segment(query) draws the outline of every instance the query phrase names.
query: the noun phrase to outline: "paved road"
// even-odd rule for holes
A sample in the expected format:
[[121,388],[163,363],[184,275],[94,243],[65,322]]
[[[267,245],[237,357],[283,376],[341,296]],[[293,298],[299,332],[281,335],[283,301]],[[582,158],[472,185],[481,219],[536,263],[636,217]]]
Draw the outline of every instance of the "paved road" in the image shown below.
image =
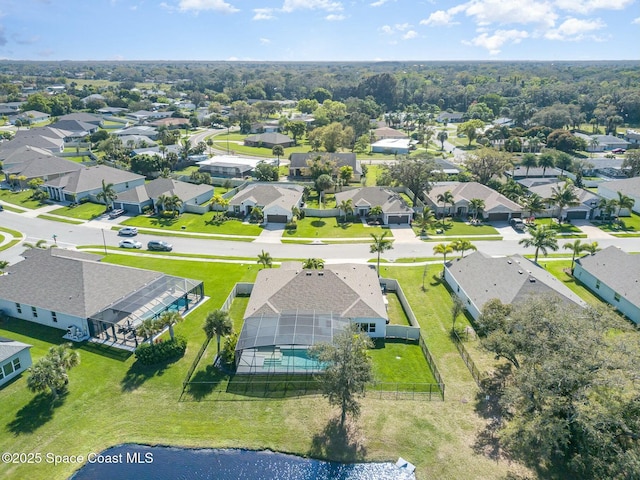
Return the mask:
[[[352,262],[365,262],[374,256],[369,252],[370,243],[332,245],[288,244],[274,243],[272,239],[265,241],[243,242],[226,240],[173,237],[163,237],[174,245],[174,251],[214,255],[254,258],[263,250],[268,251],[272,257],[289,258],[303,258],[315,257],[322,258],[329,263]],[[80,225],[74,225],[51,221],[6,211],[0,213],[0,225],[25,233],[26,240],[33,243],[42,238],[53,244],[52,236],[56,234],[58,246],[72,248],[79,245],[103,245],[103,240],[109,246],[117,246],[120,239],[115,231],[109,229],[122,220],[99,220]],[[391,261],[401,258],[424,257],[433,257],[433,242],[407,242],[399,241],[394,243],[394,248],[381,256]],[[473,242],[480,251],[492,256],[499,256],[517,253],[535,253],[533,248],[526,249],[518,244],[519,238],[512,238],[501,241],[477,241]],[[601,247],[615,245],[626,251],[640,251],[640,237],[632,238],[586,239],[590,241],[597,240]],[[14,263],[20,259],[19,254],[24,250],[20,245],[0,252],[0,259]],[[144,244],[152,238],[163,238],[161,233],[157,235],[138,234],[137,239]],[[434,242],[450,240],[435,237]]]

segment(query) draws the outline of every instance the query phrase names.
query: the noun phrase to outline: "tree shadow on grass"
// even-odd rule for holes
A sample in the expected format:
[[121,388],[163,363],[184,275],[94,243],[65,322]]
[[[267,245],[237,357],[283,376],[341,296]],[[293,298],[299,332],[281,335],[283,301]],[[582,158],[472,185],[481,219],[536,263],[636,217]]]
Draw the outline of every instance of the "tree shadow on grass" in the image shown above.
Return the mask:
[[335,417],[329,421],[322,431],[314,435],[311,446],[308,453],[311,457],[318,458],[325,458],[342,462],[354,462],[364,460],[366,456],[367,451],[364,445],[364,437],[355,423],[347,420],[343,427],[340,423],[340,417]]
[[220,384],[229,380],[230,375],[223,372],[211,363],[204,370],[200,370],[191,377],[188,388],[188,393],[192,396],[194,400],[199,401],[205,398],[220,386]]
[[37,395],[26,405],[17,412],[15,418],[7,424],[8,430],[15,435],[27,434],[32,433],[49,421],[53,418],[55,408],[61,406],[65,400],[68,393],[66,390],[58,394],[57,400],[53,401],[50,393],[41,393]]
[[322,220],[315,220],[311,221],[311,226],[313,226],[315,228],[320,228],[325,226],[326,225],[326,221]]
[[442,278],[441,273],[437,274],[432,275],[432,282],[430,282],[430,285],[433,287],[441,285],[443,283],[443,279]]
[[162,376],[167,369],[174,363],[182,358],[182,356],[153,365],[144,365],[140,362],[136,360],[131,366],[121,381],[121,390],[124,392],[128,392],[136,390],[145,382],[151,378],[158,376]]
[[178,221],[179,217],[151,217],[150,220],[150,224],[155,227],[169,227],[173,225]]

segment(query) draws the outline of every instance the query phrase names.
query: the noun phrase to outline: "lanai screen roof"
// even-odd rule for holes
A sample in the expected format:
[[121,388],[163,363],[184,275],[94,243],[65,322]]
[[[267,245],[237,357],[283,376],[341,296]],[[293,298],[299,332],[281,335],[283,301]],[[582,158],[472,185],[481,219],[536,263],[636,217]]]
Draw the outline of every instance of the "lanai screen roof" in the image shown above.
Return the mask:
[[261,315],[245,319],[243,327],[235,349],[239,351],[250,348],[280,345],[304,345],[309,346],[321,343],[332,343],[335,336],[345,329],[350,322],[349,318],[341,318],[339,313],[311,311],[289,311],[276,315]]
[[91,320],[99,321],[111,324],[116,324],[123,320],[127,319],[131,322],[131,326],[138,326],[142,321],[165,311],[169,306],[178,302],[190,292],[199,286],[202,282],[185,278],[163,275],[98,312],[90,317]]

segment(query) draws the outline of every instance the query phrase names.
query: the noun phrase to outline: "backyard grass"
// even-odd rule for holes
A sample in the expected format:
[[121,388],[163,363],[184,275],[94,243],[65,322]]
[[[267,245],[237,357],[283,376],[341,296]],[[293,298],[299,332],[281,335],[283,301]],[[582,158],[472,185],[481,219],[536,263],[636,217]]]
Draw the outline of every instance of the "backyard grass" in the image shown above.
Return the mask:
[[[244,146],[243,141],[248,135],[233,133],[229,134],[223,133],[211,137],[214,144],[214,148],[225,151],[229,150],[230,153],[239,154],[245,154],[258,157],[274,158],[272,148]],[[306,153],[311,151],[311,147],[300,139],[297,146],[284,148],[284,155],[280,158],[286,158],[293,153]]]
[[251,224],[245,224],[236,220],[229,220],[220,225],[212,225],[211,220],[214,213],[210,213],[202,214],[184,213],[177,217],[173,218],[160,218],[156,216],[148,216],[142,215],[128,219],[122,223],[122,225],[135,226],[141,228],[161,229],[171,231],[180,231],[204,233],[234,235],[257,236],[261,233],[262,229],[259,225]]
[[41,207],[42,203],[31,198],[33,193],[33,191],[29,189],[15,192],[8,190],[0,190],[0,199],[5,202],[9,203],[29,209],[35,209]]
[[[284,399],[248,397],[225,392],[209,399],[180,398],[183,379],[205,337],[201,327],[207,313],[221,305],[236,281],[254,281],[258,266],[251,262],[244,265],[180,261],[109,254],[103,261],[162,271],[168,274],[200,279],[205,282],[205,293],[212,297],[174,328],[189,340],[185,358],[157,366],[141,367],[129,354],[89,344],[74,345],[81,354],[81,364],[69,372],[69,392],[52,408],[48,397],[28,392],[25,375],[0,389],[0,452],[50,452],[61,455],[84,455],[126,442],[194,447],[267,449],[301,455],[347,461],[395,461],[400,455],[417,465],[417,479],[486,479],[526,473],[514,463],[483,456],[475,445],[486,423],[476,412],[476,386],[448,336],[450,299],[446,290],[436,279],[441,267],[429,267],[425,292],[421,290],[422,268],[382,267],[385,276],[399,279],[419,320],[427,343],[447,384],[446,402],[380,400],[369,396],[362,400],[362,415],[354,426],[355,434],[349,439],[335,435],[332,425],[337,413],[322,396],[315,395]],[[35,361],[42,357],[50,346],[61,342],[62,331],[20,321],[1,321],[0,334],[34,345],[31,351]],[[0,477],[33,479],[68,478],[80,464],[0,464]],[[412,359],[413,353],[402,344],[393,344],[379,354]],[[204,361],[210,361],[215,353],[215,340],[210,343]]]
[[[391,233],[391,230],[385,229],[379,226],[365,226],[361,222],[351,223],[346,223],[340,222],[338,218],[332,217],[323,218],[317,217],[306,217],[297,222],[297,228],[295,231],[285,230],[283,238],[347,238],[369,238],[371,234],[380,234],[384,231]],[[390,234],[387,238],[391,238]]]
[[640,232],[640,215],[633,213],[628,217],[619,217],[619,221],[615,223],[611,222],[592,222],[602,230],[613,234],[620,233],[636,233]]
[[86,202],[73,207],[62,207],[49,212],[50,214],[63,216],[83,220],[91,220],[99,217],[105,214],[105,205],[90,202]]
[[602,304],[602,301],[581,283],[565,272],[565,271],[571,268],[571,260],[560,261],[556,261],[545,263],[543,258],[539,258],[539,262],[547,270],[556,277],[583,300],[589,304],[594,305]]
[[560,234],[582,234],[581,230],[577,227],[569,223],[558,224],[555,218],[537,218],[535,221],[536,226],[544,226],[550,228],[554,230]]

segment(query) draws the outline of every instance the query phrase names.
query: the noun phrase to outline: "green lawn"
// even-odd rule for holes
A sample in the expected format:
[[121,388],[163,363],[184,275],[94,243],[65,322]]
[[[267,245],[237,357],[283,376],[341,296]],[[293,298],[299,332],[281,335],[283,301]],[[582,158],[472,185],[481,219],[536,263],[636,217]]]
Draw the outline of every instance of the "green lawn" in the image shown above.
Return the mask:
[[170,231],[181,231],[201,233],[235,235],[258,236],[262,230],[260,226],[253,224],[244,224],[237,220],[229,220],[218,226],[214,225],[210,223],[214,212],[203,214],[184,213],[175,218],[159,218],[155,216],[149,216],[141,215],[122,222],[123,225],[134,226],[141,228],[163,229]]
[[37,215],[39,219],[40,218],[56,222],[71,224],[77,225],[80,224],[85,223],[81,221],[68,218],[64,218],[45,214]]
[[[373,394],[362,400],[362,412],[352,442],[332,433],[331,421],[338,413],[319,395],[282,399],[266,399],[223,392],[206,399],[180,398],[182,381],[204,339],[201,326],[207,313],[221,304],[236,281],[252,281],[259,267],[252,261],[244,265],[180,261],[109,254],[103,261],[158,270],[171,274],[204,280],[208,302],[193,310],[184,322],[176,326],[176,332],[189,338],[187,352],[183,359],[154,367],[141,367],[128,354],[87,344],[76,346],[81,356],[81,364],[69,372],[69,392],[54,409],[47,398],[27,391],[25,375],[0,389],[0,452],[50,452],[61,455],[83,455],[125,442],[195,447],[267,449],[301,455],[348,461],[395,461],[400,455],[417,465],[417,479],[471,479],[504,478],[518,466],[503,460],[498,461],[478,453],[473,447],[477,435],[487,422],[475,412],[476,387],[448,336],[450,300],[446,291],[434,278],[440,269],[429,267],[426,293],[420,287],[423,269],[383,267],[384,275],[399,279],[422,326],[424,336],[447,383],[447,402],[378,400]],[[61,331],[16,321],[3,321],[0,325],[0,334],[31,344],[33,360],[39,359],[51,345],[61,342]],[[392,380],[406,371],[411,377],[420,374],[421,365],[410,363],[419,357],[411,345],[388,343],[382,351],[370,353],[384,360],[383,370],[375,370],[378,377]],[[34,479],[67,478],[80,465],[66,464],[0,464],[0,477]],[[208,348],[205,361],[215,354],[214,340]]]
[[[365,226],[361,222],[353,223],[343,223],[334,217],[323,218],[317,217],[306,217],[298,221],[298,227],[296,231],[284,230],[283,239],[293,238],[369,238],[370,234],[380,234],[386,230],[391,234],[390,230],[377,226]],[[391,235],[387,236],[391,239]]]
[[13,192],[9,190],[0,190],[0,199],[6,202],[29,209],[35,209],[40,207],[43,205],[38,201],[36,201],[31,198],[33,193],[33,191],[29,189],[17,192]]
[[48,213],[82,220],[91,220],[99,217],[105,213],[105,205],[88,202],[72,207],[62,207]]
[[[221,150],[232,152],[236,154],[245,154],[258,157],[273,158],[272,148],[244,146],[243,141],[248,135],[244,135],[235,133],[228,135],[226,133],[213,136],[214,148]],[[306,153],[312,150],[310,146],[302,141],[298,141],[299,145],[292,147],[284,148],[284,155],[280,158],[286,158],[293,153]]]
[[632,212],[632,215],[628,217],[619,217],[619,223],[605,222],[600,223],[592,222],[602,230],[611,233],[635,233],[640,231],[640,215]]
[[544,262],[544,257],[539,257],[539,263],[547,270],[560,280],[570,289],[586,302],[593,305],[597,305],[602,304],[602,301],[581,283],[577,281],[570,275],[564,271],[571,268],[571,260],[562,261]]
[[[10,235],[15,238],[9,242],[1,247],[0,246],[0,251],[6,250],[6,249],[10,248],[18,243],[22,240],[22,233],[14,230],[2,227],[0,227],[0,231]],[[3,238],[7,236],[5,235],[4,234]]]
[[536,226],[544,226],[549,227],[554,230],[558,233],[569,234],[582,234],[581,230],[577,227],[573,225],[568,223],[558,224],[555,218],[537,218],[535,221]]
[[[489,225],[478,224],[474,225],[470,224],[458,219],[447,219],[443,222],[439,221],[430,229],[427,232],[430,237],[437,238],[436,230],[441,229],[444,231],[440,235],[448,236],[471,235],[477,236],[488,235],[499,235],[498,231],[493,227]],[[414,227],[416,234],[420,234],[420,229]]]

